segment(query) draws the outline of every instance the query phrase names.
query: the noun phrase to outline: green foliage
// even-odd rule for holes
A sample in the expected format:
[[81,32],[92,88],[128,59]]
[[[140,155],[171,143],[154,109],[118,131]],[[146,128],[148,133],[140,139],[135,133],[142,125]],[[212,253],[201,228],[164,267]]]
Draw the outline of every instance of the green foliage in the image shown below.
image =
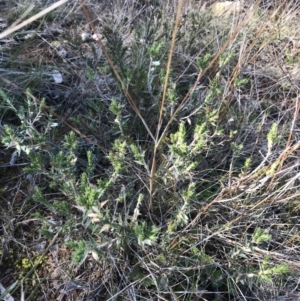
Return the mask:
[[95,81],[95,77],[94,72],[92,68],[88,66],[87,69],[87,74],[88,78],[92,81]]
[[245,86],[243,85],[247,84],[248,80],[246,79],[241,78],[237,78],[234,83],[235,87]]
[[94,168],[94,165],[95,157],[91,150],[87,151],[87,163],[86,172],[90,178],[92,176]]
[[33,172],[37,173],[41,173],[44,171],[45,167],[45,160],[44,156],[40,153],[36,154],[35,152],[30,152],[29,154],[28,152],[28,157],[30,160],[30,166],[24,168],[24,172],[29,173]]
[[131,145],[130,143],[130,147],[134,157],[136,163],[141,164],[139,165],[144,165],[144,158],[145,152],[141,152],[136,145],[132,143]]
[[272,238],[270,234],[268,234],[265,230],[258,227],[259,228],[256,228],[254,233],[252,237],[252,242],[257,243],[255,244],[260,244],[271,239]]
[[197,57],[196,63],[200,70],[202,70],[206,69],[206,68],[209,64],[212,58],[211,54],[207,53],[208,54],[205,54],[203,58],[199,57]]
[[273,175],[276,171],[278,167],[280,164],[279,160],[277,160],[273,163],[272,163],[271,167],[267,170],[266,174],[269,175]]
[[238,145],[234,142],[233,141],[230,145],[233,152],[237,153],[241,151],[243,149],[243,145]]
[[227,53],[223,53],[220,55],[219,62],[221,66],[224,66],[228,64],[236,55],[232,50],[231,52]]
[[39,187],[36,187],[36,188],[35,192],[33,196],[33,200],[35,200],[35,201],[45,205],[48,206],[48,203],[46,199],[45,199],[41,190]]
[[65,136],[65,140],[63,144],[63,145],[67,150],[71,152],[75,150],[78,146],[78,142],[76,138],[76,136],[74,132],[70,132],[69,134]]
[[109,110],[115,115],[116,115],[117,118],[120,118],[121,117],[121,113],[122,105],[119,104],[116,99],[112,99],[111,104],[110,102]]
[[99,113],[104,109],[104,105],[103,104],[100,100],[100,99],[87,98],[87,101],[90,107],[98,113]]
[[156,226],[152,225],[150,228],[145,221],[144,221],[140,223],[136,222],[133,227],[132,229],[134,234],[135,242],[136,240],[137,244],[144,248],[147,245],[151,246],[152,245],[157,241],[159,230]]
[[153,284],[154,286],[153,280],[149,277],[145,277],[146,271],[141,267],[137,265],[133,268],[133,269],[131,273],[130,274],[130,278],[134,281],[141,281],[142,284],[146,287],[151,287]]
[[161,48],[162,50],[163,44],[164,43],[159,42],[161,43],[157,42],[155,42],[149,47],[148,52],[151,57],[155,57],[159,55]]
[[285,264],[282,264],[276,265],[272,267],[270,265],[270,257],[264,257],[263,261],[261,265],[260,271],[256,274],[257,280],[262,282],[265,283],[270,283],[272,282],[272,278],[276,276],[278,277],[282,277],[286,274],[290,272],[290,268]]
[[196,154],[200,151],[201,151],[204,146],[205,146],[207,133],[206,126],[206,124],[204,123],[202,124],[197,124],[194,131],[194,135],[193,140],[191,144],[192,145],[191,152],[192,154]]
[[271,128],[267,136],[268,144],[268,151],[270,152],[273,146],[276,141],[277,131],[277,125],[278,124],[274,123]]
[[81,176],[81,180],[80,184],[81,190],[81,194],[76,198],[76,202],[83,207],[86,212],[88,210],[97,204],[101,195],[102,195],[103,191],[101,188],[94,187],[88,183],[87,175],[88,174],[84,173]]
[[81,241],[69,241],[65,243],[66,246],[72,249],[73,249],[72,258],[72,262],[77,264],[83,262],[85,259],[87,255],[87,245],[85,241],[83,240],[79,240]]
[[248,172],[250,168],[251,164],[251,160],[252,162],[251,158],[247,158],[245,161],[243,169],[243,172],[244,174]]
[[[114,81],[117,77],[111,66],[101,60],[93,64],[89,61],[82,73],[89,92],[74,99],[67,112],[63,111],[69,104],[65,99],[51,108],[51,96],[40,101],[28,96],[9,97],[0,89],[2,122],[0,126],[1,143],[7,148],[13,148],[9,168],[19,159],[21,173],[18,178],[23,182],[17,184],[18,192],[13,197],[3,189],[1,196],[10,207],[3,215],[18,213],[17,227],[28,222],[31,229],[38,228],[39,235],[48,241],[54,239],[59,248],[62,242],[71,250],[73,267],[67,272],[79,278],[80,265],[87,274],[91,265],[98,274],[88,279],[98,279],[107,291],[103,299],[124,298],[124,292],[137,294],[131,298],[149,300],[155,299],[193,300],[198,297],[209,300],[214,293],[216,300],[245,298],[246,293],[257,297],[256,290],[265,284],[275,285],[291,272],[288,266],[278,261],[277,253],[286,248],[285,239],[292,241],[293,226],[285,210],[276,216],[279,226],[269,219],[269,207],[274,218],[273,207],[281,200],[289,200],[297,188],[293,187],[295,178],[290,182],[284,168],[276,173],[283,162],[285,128],[278,122],[271,125],[267,120],[270,116],[258,98],[267,103],[277,101],[267,95],[261,98],[259,79],[250,76],[245,78],[237,72],[245,62],[241,62],[240,37],[233,38],[220,56],[215,57],[232,32],[225,19],[209,17],[194,9],[186,19],[180,21],[170,70],[166,70],[172,36],[173,12],[156,9],[154,3],[151,9],[145,7],[133,18],[136,23],[126,32],[130,17],[125,15],[101,27],[107,51],[124,84]],[[269,234],[270,224],[274,233],[280,233],[280,248],[273,242],[277,239]],[[21,196],[26,195],[24,203],[14,212],[11,207],[20,202]],[[168,72],[165,101],[162,105],[162,93]],[[93,89],[88,84],[94,84],[101,94],[99,100]],[[133,99],[127,102],[128,94],[123,92],[124,86]],[[90,42],[91,47],[97,60],[95,45]],[[6,180],[10,176],[6,169],[3,173]],[[284,158],[290,164],[292,154]],[[9,225],[4,231],[17,229]],[[241,57],[248,57],[255,48]],[[140,5],[137,1],[132,7]]]
[[56,212],[61,215],[68,217],[71,215],[70,213],[71,208],[68,202],[67,201],[55,200],[53,203],[53,211]]
[[180,123],[178,132],[170,135],[171,147],[170,146],[171,150],[172,151],[180,156],[184,156],[186,153],[188,148],[185,142],[186,138],[186,131],[185,127],[183,123]]
[[124,164],[124,160],[127,152],[126,151],[127,145],[126,141],[116,140],[115,139],[114,144],[112,147],[112,151],[109,153],[108,158],[113,167],[115,174],[117,175],[121,174],[119,173],[126,168]]

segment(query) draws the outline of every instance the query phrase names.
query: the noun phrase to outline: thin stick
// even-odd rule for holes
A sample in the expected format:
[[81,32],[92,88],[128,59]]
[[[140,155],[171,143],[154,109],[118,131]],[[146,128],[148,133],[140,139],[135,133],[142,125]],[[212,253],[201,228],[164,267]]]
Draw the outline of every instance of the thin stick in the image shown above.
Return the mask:
[[155,143],[151,167],[150,182],[150,188],[149,186],[150,194],[150,208],[152,211],[153,203],[153,190],[154,178],[156,170],[156,155],[158,150],[159,144],[160,138],[159,140],[159,135],[162,124],[162,120],[164,104],[165,102],[168,84],[168,81],[170,73],[171,65],[175,43],[177,33],[180,21],[183,0],[179,0],[177,10],[175,22],[173,31],[172,35],[172,39],[170,49],[167,65],[165,80],[161,103],[160,107],[159,118],[156,133]]
[[[194,84],[187,93],[169,120],[160,137],[158,143],[157,141],[157,146],[158,148],[160,144],[168,129],[170,125],[181,109],[182,107],[185,103],[192,92],[194,91],[200,80],[206,73],[216,62],[219,58],[220,56],[225,50],[228,46],[235,38],[244,24],[248,21],[250,13],[249,14],[237,28],[230,37],[224,44],[223,46],[218,52],[207,67],[202,71],[199,73],[197,78]],[[257,7],[262,0],[259,0],[256,4]]]
[[90,26],[95,34],[97,43],[98,43],[115,75],[118,81],[121,85],[123,91],[130,104],[144,125],[147,131],[151,137],[155,143],[155,139],[147,124],[141,114],[132,97],[128,91],[128,90],[121,77],[115,67],[108,53],[104,44],[98,35],[94,24],[86,6],[83,2],[82,0],[79,0],[81,6],[87,20],[88,21]]
[[60,0],[42,11],[33,16],[19,24],[20,25],[16,25],[7,29],[1,33],[0,34],[0,39],[2,39],[7,36],[16,31],[22,28],[38,19],[55,9],[67,2],[70,0]]

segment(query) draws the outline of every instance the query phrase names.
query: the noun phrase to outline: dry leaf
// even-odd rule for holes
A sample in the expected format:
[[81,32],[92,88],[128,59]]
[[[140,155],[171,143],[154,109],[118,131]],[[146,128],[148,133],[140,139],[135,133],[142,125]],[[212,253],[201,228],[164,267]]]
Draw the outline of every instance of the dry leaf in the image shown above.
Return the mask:
[[230,2],[232,1],[226,1],[224,2],[217,2],[215,3],[210,7],[212,12],[215,17],[220,17],[221,15],[226,18],[228,18],[231,14],[240,12],[242,8],[241,3],[240,1]]

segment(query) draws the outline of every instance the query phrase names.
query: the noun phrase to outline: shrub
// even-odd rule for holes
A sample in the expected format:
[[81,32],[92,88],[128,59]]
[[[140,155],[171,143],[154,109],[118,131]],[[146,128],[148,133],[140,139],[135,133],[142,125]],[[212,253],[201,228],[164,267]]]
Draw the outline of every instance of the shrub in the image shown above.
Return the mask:
[[[2,232],[9,234],[8,242],[2,244],[18,253],[26,251],[33,258],[39,244],[46,241],[48,246],[41,249],[38,262],[30,262],[30,270],[21,275],[26,281],[26,299],[35,298],[39,289],[52,300],[50,282],[55,278],[66,283],[64,293],[100,300],[139,299],[191,300],[202,298],[209,300],[249,300],[253,298],[268,300],[279,298],[285,290],[290,293],[298,275],[297,250],[290,245],[296,240],[298,162],[295,158],[300,144],[296,142],[298,105],[291,97],[298,89],[292,81],[287,87],[278,64],[289,67],[290,57],[271,63],[276,81],[268,76],[262,63],[260,73],[255,70],[264,56],[270,57],[269,49],[284,42],[276,36],[281,34],[280,21],[291,30],[295,14],[281,5],[282,10],[267,20],[272,27],[267,35],[263,30],[265,25],[256,16],[265,13],[265,7],[245,7],[245,13],[216,18],[204,7],[188,11],[181,1],[167,5],[163,2],[150,6],[146,4],[116,2],[114,7],[89,1],[91,5],[108,13],[91,26],[94,33],[101,33],[101,37],[82,42],[67,31],[58,38],[70,52],[90,51],[92,56],[84,55],[76,60],[57,58],[50,62],[58,72],[65,73],[71,89],[77,84],[76,94],[59,94],[58,102],[51,97],[39,98],[48,82],[34,91],[21,86],[25,93],[17,95],[8,90],[7,86],[15,87],[16,83],[6,83],[0,91],[2,121],[1,140],[10,163],[4,166],[6,173],[10,167],[20,179],[20,193],[3,207],[2,221],[11,220],[12,232],[3,221]],[[15,294],[22,282],[17,281],[9,294]],[[25,231],[26,225],[31,229],[28,235],[21,237],[19,231]],[[15,181],[9,178],[9,189],[14,190]],[[9,266],[3,254],[2,266]],[[50,273],[41,268],[41,263],[49,268]],[[32,293],[27,290],[38,283]],[[175,22],[172,9],[177,9]],[[39,67],[48,69],[43,61]],[[62,18],[58,10],[56,20]],[[4,191],[4,198],[12,197]],[[283,98],[286,107],[280,106]],[[78,29],[71,25],[70,31]],[[57,51],[51,43],[50,49]]]

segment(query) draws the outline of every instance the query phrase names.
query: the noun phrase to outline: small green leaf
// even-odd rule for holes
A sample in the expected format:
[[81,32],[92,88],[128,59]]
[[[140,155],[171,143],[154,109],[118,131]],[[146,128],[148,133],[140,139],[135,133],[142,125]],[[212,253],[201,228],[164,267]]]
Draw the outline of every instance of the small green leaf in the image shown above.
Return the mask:
[[87,75],[90,80],[93,81],[95,80],[94,72],[92,68],[88,66],[87,69]]
[[111,227],[111,225],[109,224],[104,224],[101,229],[100,232],[101,233],[107,231],[109,231]]
[[262,229],[259,227],[258,226],[255,230],[254,234],[252,236],[252,242],[257,243],[255,244],[260,244],[271,239],[272,237],[266,230]]
[[277,131],[277,124],[275,123],[273,123],[271,128],[267,136],[268,144],[268,150],[270,151],[272,148],[276,139]]

